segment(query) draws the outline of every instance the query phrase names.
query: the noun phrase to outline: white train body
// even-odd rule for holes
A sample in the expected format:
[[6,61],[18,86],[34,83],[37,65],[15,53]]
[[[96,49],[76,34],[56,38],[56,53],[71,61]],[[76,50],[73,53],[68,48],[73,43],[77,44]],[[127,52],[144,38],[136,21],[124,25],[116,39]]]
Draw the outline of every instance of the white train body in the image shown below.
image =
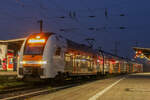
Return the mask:
[[[24,43],[21,49],[19,62],[21,62],[18,65],[18,76],[19,78],[23,78],[26,75],[32,75],[34,72],[34,70],[36,71],[35,74],[39,75],[41,79],[42,78],[54,78],[56,76],[57,72],[64,72],[64,68],[65,64],[64,59],[64,53],[66,49],[66,43],[65,39],[62,38],[53,34],[50,34],[46,35],[47,40],[46,38],[42,36],[43,34],[38,34],[36,35],[34,34],[35,37],[32,38],[35,38],[39,36],[39,37],[41,36],[45,39],[45,43],[43,43],[39,44],[40,45],[44,45],[40,52],[37,50],[37,54],[35,53],[34,49],[40,49],[36,46],[33,46],[33,50],[31,46],[31,49],[32,51],[29,50],[29,55],[27,51],[26,53],[25,51],[27,47],[28,42],[32,36],[32,35],[28,37],[26,41]],[[55,55],[56,51],[57,48],[61,48],[60,56]],[[37,43],[36,43],[34,43],[35,45],[39,45]],[[40,42],[42,39],[41,40],[37,38]],[[32,39],[34,40],[36,41],[36,39]],[[39,52],[39,55],[38,53]]]
[[[111,59],[105,59],[104,63],[103,61],[103,57],[97,53],[93,50],[87,46],[79,44],[76,43],[66,39],[56,34],[50,33],[37,33],[29,36],[24,42],[21,49],[19,57],[18,70],[17,71],[18,78],[22,78],[26,76],[38,76],[42,79],[53,78],[55,78],[58,73],[64,73],[68,75],[95,75],[99,72],[115,73],[128,72],[129,72],[129,66],[128,66],[124,64],[124,69],[122,65],[120,68],[121,63],[123,63],[123,60],[121,60],[113,61],[116,59],[111,60],[114,57],[110,57]],[[139,68],[138,72],[141,69]],[[106,57],[104,57],[104,58],[108,58]]]

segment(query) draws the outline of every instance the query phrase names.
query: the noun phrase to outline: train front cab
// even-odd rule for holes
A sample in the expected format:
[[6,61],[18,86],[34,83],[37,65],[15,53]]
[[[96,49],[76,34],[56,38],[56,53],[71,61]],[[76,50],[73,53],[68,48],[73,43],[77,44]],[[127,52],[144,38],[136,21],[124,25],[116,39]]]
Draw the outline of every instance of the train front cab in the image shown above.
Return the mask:
[[50,34],[46,34],[42,33],[44,34],[33,34],[28,37],[25,41],[22,47],[20,52],[20,56],[18,66],[18,70],[17,75],[18,73],[18,78],[24,78],[26,76],[32,76],[45,77],[44,74],[45,74],[44,71],[46,71],[46,66],[48,63],[47,58],[49,57],[45,55],[48,55],[46,51],[48,49],[47,42],[50,41],[49,38]]

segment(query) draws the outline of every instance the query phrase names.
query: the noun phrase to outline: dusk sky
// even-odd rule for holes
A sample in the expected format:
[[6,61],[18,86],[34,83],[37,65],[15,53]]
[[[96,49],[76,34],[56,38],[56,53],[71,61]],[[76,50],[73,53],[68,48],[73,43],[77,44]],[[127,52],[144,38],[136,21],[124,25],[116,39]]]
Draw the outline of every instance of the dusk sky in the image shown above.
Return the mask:
[[[135,46],[135,42],[138,41],[138,45],[142,47],[150,47],[149,42],[150,44],[150,28],[149,30],[150,22],[150,5],[149,7],[150,1],[148,0],[1,0],[0,7],[0,38],[1,40],[17,38],[24,37],[31,33],[39,32],[39,24],[36,22],[41,19],[44,21],[44,32],[54,32],[63,35],[63,36],[80,43],[86,43],[85,39],[90,37],[96,39],[95,48],[100,46],[104,50],[109,52],[113,52],[114,46],[115,41],[118,41],[119,45],[118,46],[118,55],[125,56],[129,57],[133,51],[132,50],[132,46]],[[75,12],[76,16],[72,18],[69,16],[69,12]],[[105,16],[105,12],[107,12],[108,16]],[[120,16],[120,14],[124,14],[126,16]],[[125,27],[125,29],[120,29],[120,27]],[[66,31],[60,31],[60,29],[64,29]],[[89,30],[89,28],[94,28],[93,30]],[[95,16],[94,18],[88,16]],[[63,16],[65,18],[59,18]]]

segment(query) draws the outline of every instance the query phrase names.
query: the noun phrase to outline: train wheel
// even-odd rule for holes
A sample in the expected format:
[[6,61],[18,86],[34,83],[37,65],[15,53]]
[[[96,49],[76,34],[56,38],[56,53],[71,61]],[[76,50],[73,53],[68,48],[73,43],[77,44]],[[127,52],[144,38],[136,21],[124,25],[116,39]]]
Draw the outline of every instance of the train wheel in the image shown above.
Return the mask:
[[56,75],[55,80],[57,84],[63,85],[65,82],[65,77],[63,73],[59,72],[58,71],[58,75]]
[[55,82],[54,78],[49,78],[45,80],[46,82],[47,83],[53,86],[54,84],[55,86]]

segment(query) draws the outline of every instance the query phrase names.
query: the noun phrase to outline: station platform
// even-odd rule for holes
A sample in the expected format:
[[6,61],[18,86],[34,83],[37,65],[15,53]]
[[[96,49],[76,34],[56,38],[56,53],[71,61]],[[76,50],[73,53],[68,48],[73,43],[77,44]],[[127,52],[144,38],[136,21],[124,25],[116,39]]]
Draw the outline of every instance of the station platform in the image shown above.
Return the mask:
[[17,72],[15,71],[0,71],[0,76],[16,76],[17,74]]

